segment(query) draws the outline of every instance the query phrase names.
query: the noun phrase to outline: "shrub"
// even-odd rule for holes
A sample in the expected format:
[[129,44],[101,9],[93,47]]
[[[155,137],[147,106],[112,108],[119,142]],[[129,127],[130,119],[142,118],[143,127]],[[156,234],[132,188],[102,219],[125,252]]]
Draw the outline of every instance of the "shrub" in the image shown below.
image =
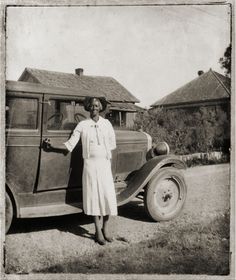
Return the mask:
[[189,154],[199,152],[222,151],[229,152],[230,125],[229,118],[224,107],[223,106],[213,107],[208,107],[196,107],[181,109],[167,109],[160,107],[142,113],[138,113],[135,122],[135,129],[137,130],[141,128],[152,136],[154,143],[165,141],[169,144],[171,151],[176,154]]

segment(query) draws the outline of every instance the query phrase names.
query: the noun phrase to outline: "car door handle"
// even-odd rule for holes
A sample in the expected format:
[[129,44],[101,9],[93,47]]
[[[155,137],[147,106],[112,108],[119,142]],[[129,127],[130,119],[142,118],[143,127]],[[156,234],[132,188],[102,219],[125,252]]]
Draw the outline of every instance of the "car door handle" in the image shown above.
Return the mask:
[[45,138],[42,142],[42,148],[45,150],[49,150],[51,147],[50,138]]

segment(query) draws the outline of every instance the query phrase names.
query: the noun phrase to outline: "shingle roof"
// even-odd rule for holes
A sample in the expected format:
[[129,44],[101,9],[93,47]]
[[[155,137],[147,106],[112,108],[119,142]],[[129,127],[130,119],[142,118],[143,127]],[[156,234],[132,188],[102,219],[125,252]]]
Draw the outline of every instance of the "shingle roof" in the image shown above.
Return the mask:
[[151,105],[151,107],[159,106],[163,106],[174,105],[184,103],[191,103],[216,100],[224,98],[230,98],[230,79],[210,69],[209,71],[201,75],[163,98]]
[[117,81],[113,77],[95,76],[90,76],[84,75],[80,76],[76,74],[59,72],[50,71],[30,68],[26,68],[22,74],[19,79],[19,81],[25,81],[28,74],[32,78],[34,82],[42,84],[47,86],[51,86],[65,88],[75,89],[81,93],[81,96],[103,96],[110,101],[133,102],[141,102],[135,97],[125,88]]
[[136,105],[131,103],[117,102],[111,102],[111,109],[114,110],[122,111],[131,112],[143,111],[144,109]]

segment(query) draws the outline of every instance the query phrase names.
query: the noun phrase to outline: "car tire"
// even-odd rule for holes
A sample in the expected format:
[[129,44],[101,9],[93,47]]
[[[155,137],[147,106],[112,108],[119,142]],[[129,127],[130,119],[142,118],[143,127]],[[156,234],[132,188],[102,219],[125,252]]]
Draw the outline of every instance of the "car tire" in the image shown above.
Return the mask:
[[6,192],[5,198],[6,196],[5,205],[5,232],[7,233],[9,230],[11,226],[13,218],[13,205],[10,197],[8,193]]
[[149,216],[155,221],[167,221],[177,217],[184,205],[186,199],[187,193],[187,187],[182,173],[179,169],[171,167],[167,167],[159,170],[153,177],[149,182],[145,189],[144,198],[144,203],[145,209]]

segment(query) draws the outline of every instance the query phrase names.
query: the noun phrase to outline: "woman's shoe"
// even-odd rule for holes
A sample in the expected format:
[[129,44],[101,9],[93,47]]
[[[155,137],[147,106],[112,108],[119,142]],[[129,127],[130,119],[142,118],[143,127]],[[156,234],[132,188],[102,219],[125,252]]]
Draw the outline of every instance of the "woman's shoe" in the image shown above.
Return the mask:
[[96,233],[95,234],[95,242],[96,242],[100,245],[105,245],[106,243],[105,239],[101,237]]
[[107,242],[112,242],[113,240],[113,238],[111,237],[106,236],[106,233],[105,235],[103,228],[102,231],[104,237]]

